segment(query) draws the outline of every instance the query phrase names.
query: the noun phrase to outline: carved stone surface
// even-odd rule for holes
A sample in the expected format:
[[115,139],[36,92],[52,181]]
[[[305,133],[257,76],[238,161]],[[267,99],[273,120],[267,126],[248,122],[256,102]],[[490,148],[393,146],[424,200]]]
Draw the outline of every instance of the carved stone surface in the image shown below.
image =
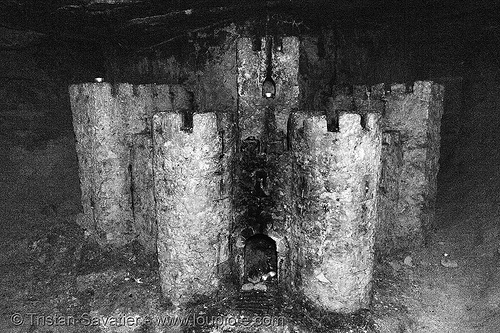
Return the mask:
[[[401,166],[393,166],[386,164],[392,161],[390,157],[385,157],[386,167],[384,175],[399,183],[391,187],[398,193],[383,192],[381,200],[385,202],[381,218],[394,218],[395,222],[381,220],[381,222],[395,227],[384,229],[389,233],[387,237],[392,239],[392,245],[396,248],[406,248],[422,245],[433,223],[437,186],[437,176],[439,168],[440,127],[443,110],[443,87],[430,81],[417,81],[412,87],[404,84],[392,85],[390,93],[386,95],[386,107],[383,127],[385,131],[398,131],[400,135],[400,145],[402,160],[392,160]],[[391,216],[386,215],[388,210],[392,211]],[[383,152],[390,153],[389,149]]]
[[222,142],[217,126],[216,113],[194,114],[192,134],[182,130],[182,114],[164,112],[155,114],[153,119],[154,129],[154,163],[156,204],[158,227],[158,254],[162,291],[177,305],[187,302],[197,295],[206,295],[217,290],[219,283],[217,266],[228,259],[227,238],[231,213],[231,201],[221,193],[221,182],[224,172],[221,168]]
[[381,133],[379,128],[380,114],[372,113],[366,115],[366,123],[363,128],[360,114],[342,112],[339,116],[339,132],[328,132],[326,116],[300,116],[294,123],[296,127],[293,141],[294,163],[295,204],[298,211],[297,225],[299,230],[300,260],[303,293],[315,304],[333,311],[348,312],[369,306],[372,274],[374,233],[377,222],[377,200],[380,169]]

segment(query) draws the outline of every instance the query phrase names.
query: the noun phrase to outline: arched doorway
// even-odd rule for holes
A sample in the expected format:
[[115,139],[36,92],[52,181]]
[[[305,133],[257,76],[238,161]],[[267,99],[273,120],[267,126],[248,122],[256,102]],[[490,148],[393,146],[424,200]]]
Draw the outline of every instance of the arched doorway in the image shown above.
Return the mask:
[[244,281],[250,281],[255,283],[261,281],[274,280],[277,273],[277,257],[276,242],[268,236],[263,234],[257,234],[250,237],[246,240],[244,252]]

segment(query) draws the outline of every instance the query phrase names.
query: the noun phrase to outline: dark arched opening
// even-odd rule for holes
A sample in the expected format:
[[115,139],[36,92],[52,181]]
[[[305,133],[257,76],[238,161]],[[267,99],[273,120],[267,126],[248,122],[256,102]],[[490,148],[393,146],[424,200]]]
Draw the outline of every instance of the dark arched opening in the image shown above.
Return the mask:
[[277,257],[276,242],[271,238],[263,234],[257,234],[250,237],[246,240],[244,255],[244,280],[256,283],[258,282],[275,280],[277,272]]

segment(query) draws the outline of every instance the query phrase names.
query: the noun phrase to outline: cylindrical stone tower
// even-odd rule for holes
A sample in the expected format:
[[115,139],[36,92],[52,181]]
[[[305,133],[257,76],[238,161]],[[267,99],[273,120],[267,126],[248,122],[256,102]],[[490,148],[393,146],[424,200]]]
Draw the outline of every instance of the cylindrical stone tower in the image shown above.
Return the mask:
[[377,194],[380,168],[381,134],[379,127],[380,114],[370,113],[363,115],[342,112],[339,116],[338,132],[329,132],[325,116],[296,115],[293,121],[295,128],[293,136],[295,192],[298,215],[300,254],[300,270],[304,295],[314,304],[328,310],[342,312],[351,312],[368,306],[370,299],[373,259],[374,230],[377,217]]
[[209,295],[218,289],[219,283],[218,265],[226,261],[228,257],[228,240],[231,208],[230,199],[226,194],[224,181],[227,170],[222,169],[224,158],[221,134],[218,130],[216,113],[193,114],[192,132],[183,130],[183,115],[179,113],[161,112],[154,115],[153,122],[155,190],[158,230],[158,255],[162,292],[177,306],[187,302],[200,295]]

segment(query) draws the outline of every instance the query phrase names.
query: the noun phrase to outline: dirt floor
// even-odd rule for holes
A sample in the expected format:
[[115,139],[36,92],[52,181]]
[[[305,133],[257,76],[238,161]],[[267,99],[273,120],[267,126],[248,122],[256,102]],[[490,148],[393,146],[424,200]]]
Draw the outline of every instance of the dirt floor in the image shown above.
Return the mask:
[[[380,292],[382,301],[375,299],[375,306],[386,301],[401,306],[399,322],[394,323],[394,311],[390,312],[387,317],[379,322],[383,332],[420,332],[424,333],[441,332],[477,332],[492,333],[500,331],[500,245],[499,229],[500,209],[498,194],[500,189],[496,179],[499,175],[500,165],[497,163],[477,165],[482,170],[492,172],[482,172],[460,177],[461,183],[456,182],[458,175],[442,180],[442,189],[440,193],[437,219],[448,222],[449,226],[436,231],[426,248],[418,251],[403,253],[380,264],[378,272],[384,272],[382,278],[393,277],[387,284],[377,279],[376,297]],[[410,267],[408,257],[412,258]],[[404,262],[406,257],[408,265]]]
[[[79,210],[76,174],[74,168],[68,168],[67,174],[60,171],[68,165],[49,164],[56,160],[66,160],[68,141],[64,139],[39,147],[1,149],[0,154],[0,221],[2,230],[0,234],[0,332],[128,332],[135,328],[137,332],[162,331],[148,323],[129,327],[120,327],[104,322],[110,318],[150,318],[169,311],[169,305],[160,297],[154,259],[142,257],[132,245],[119,256],[97,249],[85,241],[85,233],[75,224],[75,217]],[[437,222],[442,227],[436,230],[427,247],[418,251],[406,252],[381,260],[376,266],[373,308],[371,318],[380,332],[455,332],[500,332],[500,152],[497,148],[500,142],[500,132],[495,126],[497,115],[493,116],[470,134],[449,164],[443,167],[439,179]],[[500,96],[498,88],[490,92],[492,98],[486,98],[479,107],[499,109],[494,96]],[[2,147],[16,147],[15,143],[3,140]],[[76,326],[67,318],[85,319]],[[50,324],[49,320],[58,320],[59,324]],[[38,158],[30,164],[25,159]],[[53,180],[54,173],[59,175],[57,182]],[[99,322],[89,322],[94,318],[100,318]],[[320,332],[329,332],[324,327]]]

